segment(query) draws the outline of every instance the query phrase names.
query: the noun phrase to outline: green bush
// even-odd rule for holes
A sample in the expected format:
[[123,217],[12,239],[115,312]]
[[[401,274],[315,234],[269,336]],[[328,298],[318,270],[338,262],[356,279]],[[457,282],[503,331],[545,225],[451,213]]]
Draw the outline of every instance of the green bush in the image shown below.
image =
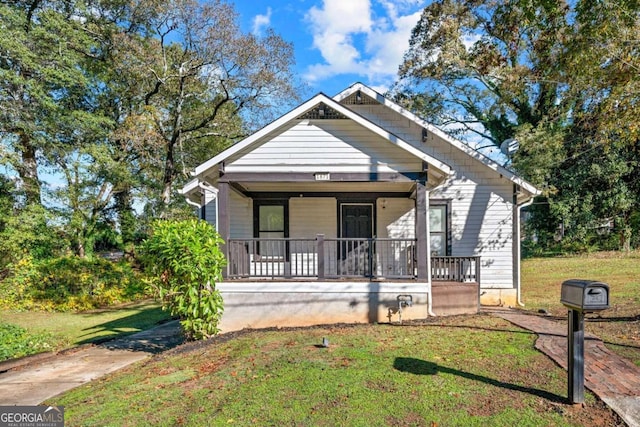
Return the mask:
[[144,283],[126,262],[115,263],[100,258],[88,259],[70,256],[37,261],[26,257],[10,267],[9,275],[0,285],[0,307],[16,309],[36,309],[54,311],[80,311],[133,300],[146,296]]
[[157,221],[153,223],[150,237],[142,244],[143,261],[151,283],[163,302],[163,308],[169,309],[172,316],[179,316],[185,333],[192,339],[201,339],[209,337],[219,332],[218,325],[223,309],[223,302],[221,294],[216,288],[216,282],[221,280],[222,267],[227,263],[218,245],[223,242],[213,227],[200,219]]
[[53,339],[51,334],[31,334],[21,327],[12,324],[4,323],[0,323],[0,361],[21,357],[50,350],[52,347],[50,343]]
[[41,260],[53,257],[61,252],[65,245],[64,239],[60,238],[56,229],[51,223],[51,216],[41,205],[31,205],[21,210],[11,211],[4,220],[0,229],[0,269],[7,268],[7,264],[14,263],[26,258]]

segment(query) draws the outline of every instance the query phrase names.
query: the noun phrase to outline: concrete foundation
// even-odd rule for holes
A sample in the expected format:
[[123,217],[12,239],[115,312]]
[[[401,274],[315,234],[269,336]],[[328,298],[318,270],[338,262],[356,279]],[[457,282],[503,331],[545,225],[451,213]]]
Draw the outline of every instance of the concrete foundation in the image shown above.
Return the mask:
[[439,316],[465,314],[473,314],[478,312],[479,308],[478,295],[478,283],[442,282],[435,282],[432,284],[433,304],[433,311],[435,315]]
[[[282,327],[340,323],[384,323],[423,319],[428,317],[429,285],[424,283],[407,282],[265,282],[224,282],[219,285],[224,301],[225,309],[220,325],[221,331],[226,332],[248,328]],[[433,284],[433,312],[436,316],[478,313],[478,287],[477,283],[437,282]],[[400,307],[399,300],[411,300],[411,304]]]
[[481,291],[480,301],[481,305],[487,306],[504,307],[517,307],[517,294],[515,289],[489,289],[483,288]]

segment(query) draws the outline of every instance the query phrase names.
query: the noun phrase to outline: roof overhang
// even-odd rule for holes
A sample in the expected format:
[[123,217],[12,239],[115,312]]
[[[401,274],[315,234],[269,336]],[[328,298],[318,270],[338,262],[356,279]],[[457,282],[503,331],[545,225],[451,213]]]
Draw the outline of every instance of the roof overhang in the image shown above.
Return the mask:
[[179,190],[180,195],[181,194],[188,199],[187,200],[195,204],[199,204],[202,203],[202,196],[204,192],[211,192],[215,194],[218,192],[218,189],[197,178],[190,181]]
[[529,195],[522,195],[524,201],[541,194],[540,190],[508,169],[477,151],[461,141],[456,139],[390,100],[362,83],[356,83],[338,94],[333,98],[336,102],[340,102],[359,91],[369,97],[379,102],[379,103],[421,126],[438,137],[494,171],[520,187],[521,191],[527,192]]

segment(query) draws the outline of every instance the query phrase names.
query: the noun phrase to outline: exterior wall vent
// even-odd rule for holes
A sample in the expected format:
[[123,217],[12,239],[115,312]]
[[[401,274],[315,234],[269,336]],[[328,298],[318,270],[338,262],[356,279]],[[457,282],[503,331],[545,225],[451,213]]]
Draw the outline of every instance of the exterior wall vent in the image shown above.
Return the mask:
[[318,106],[308,111],[297,118],[299,120],[307,120],[311,119],[315,120],[324,119],[338,119],[340,120],[347,119],[347,117],[333,109],[321,102]]

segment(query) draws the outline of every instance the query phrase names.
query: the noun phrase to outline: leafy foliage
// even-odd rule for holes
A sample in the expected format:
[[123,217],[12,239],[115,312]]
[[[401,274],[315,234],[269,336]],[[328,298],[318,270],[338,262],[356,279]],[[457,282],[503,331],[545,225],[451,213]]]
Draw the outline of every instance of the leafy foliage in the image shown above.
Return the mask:
[[53,258],[37,261],[27,257],[9,266],[9,275],[0,284],[1,295],[0,306],[12,309],[30,309],[54,311],[80,311],[138,299],[146,296],[144,284],[128,263],[115,263],[100,258],[90,259],[71,256],[69,257]]
[[291,45],[272,32],[263,37],[243,33],[238,25],[236,12],[231,4],[216,0],[201,2],[193,0],[177,0],[158,4],[148,13],[146,22],[153,30],[148,33],[121,31],[113,37],[111,51],[113,66],[109,80],[112,93],[109,99],[118,124],[112,138],[117,145],[130,149],[131,165],[159,184],[160,198],[164,205],[169,205],[173,196],[173,184],[195,166],[231,144],[251,129],[256,128],[270,120],[281,102],[290,103],[298,98],[292,69],[294,56]]
[[77,142],[77,134],[101,129],[104,123],[100,112],[93,110],[86,96],[92,87],[92,74],[86,72],[86,61],[96,49],[97,42],[76,17],[87,10],[81,2],[69,2],[63,5],[47,1],[32,2],[0,2],[0,106],[0,137],[13,155],[9,159],[22,180],[27,204],[41,203],[40,165],[51,148],[63,146],[69,147]]
[[51,334],[42,333],[36,334],[32,334],[23,328],[9,323],[0,323],[0,361],[21,357],[46,351],[50,351],[52,347],[50,343],[52,340]]
[[33,204],[21,210],[12,208],[4,219],[4,227],[0,227],[0,268],[4,268],[10,263],[15,263],[26,258],[41,260],[53,257],[64,248],[64,241],[60,239],[59,230],[50,224],[50,215],[42,206]]
[[618,237],[617,247],[629,251],[640,233],[633,220],[640,210],[639,150],[640,130],[636,123],[640,108],[637,98],[640,88],[639,58],[640,4],[636,2],[588,2],[509,1],[437,0],[426,7],[412,34],[409,50],[400,69],[401,80],[396,87],[397,98],[408,107],[448,128],[452,133],[489,142],[488,146],[497,146],[514,137],[520,147],[511,164],[544,193],[530,209],[534,229],[531,233],[543,247],[609,248],[613,239],[605,234],[612,232]]
[[468,0],[436,0],[426,7],[412,33],[409,49],[400,68],[401,80],[397,87],[399,100],[437,124],[449,126],[458,134],[477,134],[498,146],[505,140],[513,137],[518,126],[528,124],[535,126],[556,108],[555,103],[563,88],[556,77],[556,62],[561,51],[568,11],[561,2],[519,1],[504,1],[480,2]]
[[222,279],[222,269],[227,262],[219,248],[222,241],[215,229],[204,221],[192,219],[179,221],[157,221],[152,226],[151,236],[142,244],[142,252],[147,273],[152,277],[152,283],[163,301],[164,307],[170,310],[171,314],[179,316],[183,327],[188,336],[194,339],[206,338],[214,335],[219,331],[218,325],[223,309],[223,302],[221,294],[216,288],[216,282]]

